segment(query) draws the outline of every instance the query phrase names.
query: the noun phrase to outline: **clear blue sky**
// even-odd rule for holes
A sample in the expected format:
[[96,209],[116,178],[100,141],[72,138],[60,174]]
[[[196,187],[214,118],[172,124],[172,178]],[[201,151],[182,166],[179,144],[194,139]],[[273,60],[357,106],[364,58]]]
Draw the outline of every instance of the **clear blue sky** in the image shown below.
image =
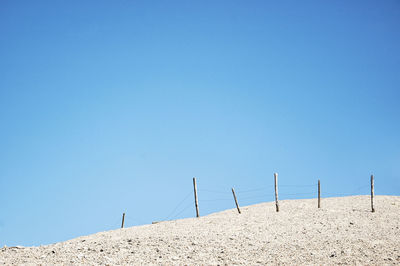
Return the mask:
[[[367,194],[370,174],[375,174],[376,194],[400,195],[400,1],[58,1],[2,1],[0,6],[0,246],[47,244],[119,227],[122,212],[127,212],[126,227],[169,218],[194,217],[192,177],[197,177],[201,215],[234,207],[230,187],[238,190],[239,203],[246,205],[272,200],[273,173],[278,171],[281,199],[315,197],[315,187],[298,187],[294,185],[314,185],[321,178],[324,195]],[[184,199],[183,203],[171,214],[175,207]],[[240,193],[248,188],[258,190]]]

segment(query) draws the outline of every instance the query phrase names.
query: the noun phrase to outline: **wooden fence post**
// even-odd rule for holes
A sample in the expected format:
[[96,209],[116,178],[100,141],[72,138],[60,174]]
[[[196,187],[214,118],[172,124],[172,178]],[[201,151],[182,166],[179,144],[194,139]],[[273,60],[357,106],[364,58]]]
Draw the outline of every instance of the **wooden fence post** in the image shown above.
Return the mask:
[[278,194],[278,174],[276,173],[274,173],[274,177],[275,189],[275,194],[276,208],[276,212],[279,212]]
[[121,228],[125,228],[124,227],[125,213],[123,213],[122,219],[122,223]]
[[375,212],[374,205],[374,177],[375,176],[371,175],[371,208],[372,212]]
[[320,208],[320,203],[321,197],[320,199],[321,195],[320,182],[320,180],[318,180],[318,208]]
[[232,191],[234,199],[237,209],[239,213],[240,215],[241,213],[240,208],[238,204],[234,189],[233,187],[232,190]]
[[195,203],[196,213],[196,217],[199,217],[198,201],[197,194],[197,190],[196,179],[194,176],[193,180],[194,190]]

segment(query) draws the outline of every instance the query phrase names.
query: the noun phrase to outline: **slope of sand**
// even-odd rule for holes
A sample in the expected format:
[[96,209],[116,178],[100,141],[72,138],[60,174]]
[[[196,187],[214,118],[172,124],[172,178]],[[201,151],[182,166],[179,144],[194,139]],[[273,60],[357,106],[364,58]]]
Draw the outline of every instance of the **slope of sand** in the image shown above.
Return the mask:
[[322,208],[318,210],[316,199],[280,201],[280,213],[275,213],[275,207],[273,202],[259,204],[242,208],[242,214],[238,214],[235,208],[203,217],[178,220],[99,233],[70,240],[65,242],[39,247],[9,247],[0,249],[0,264],[111,264],[182,264],[223,265],[244,264],[248,265],[273,264],[309,265],[314,264],[344,264],[383,265],[400,264],[400,196],[377,196],[375,202],[376,213],[370,212],[370,196],[355,196],[340,198],[327,198],[322,200]]

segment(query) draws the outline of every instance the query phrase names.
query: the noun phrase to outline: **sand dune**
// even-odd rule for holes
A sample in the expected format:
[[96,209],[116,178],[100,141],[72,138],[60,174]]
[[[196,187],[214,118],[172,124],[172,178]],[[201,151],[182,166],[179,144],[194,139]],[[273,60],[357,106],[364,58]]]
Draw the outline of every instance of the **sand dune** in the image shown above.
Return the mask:
[[400,196],[376,196],[375,205],[376,213],[371,213],[369,196],[355,196],[339,198],[327,198],[322,200],[322,208],[318,209],[316,199],[280,201],[280,213],[275,212],[274,202],[242,207],[242,214],[238,214],[235,208],[203,217],[164,222],[152,225],[140,226],[99,233],[70,240],[65,242],[39,247],[9,247],[0,249],[0,264],[107,264],[111,265],[128,264],[178,264],[227,265],[242,264],[251,265],[280,264],[303,265],[342,264],[383,265],[400,264]]

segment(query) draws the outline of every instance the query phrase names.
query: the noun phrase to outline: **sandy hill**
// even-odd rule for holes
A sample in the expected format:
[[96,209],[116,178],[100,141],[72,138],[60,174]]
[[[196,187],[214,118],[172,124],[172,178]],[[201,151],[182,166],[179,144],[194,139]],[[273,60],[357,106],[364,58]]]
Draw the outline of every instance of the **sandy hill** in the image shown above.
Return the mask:
[[203,217],[164,222],[151,225],[140,226],[99,233],[70,240],[65,242],[39,247],[10,247],[0,249],[0,264],[104,264],[114,265],[123,264],[175,264],[230,265],[239,264],[254,265],[289,264],[294,265],[339,264],[388,265],[400,263],[400,196],[377,196],[375,202],[376,213],[371,213],[369,196],[354,196],[341,198],[327,198],[322,200],[322,208],[318,209],[316,199],[280,201],[280,213],[275,213],[275,207],[273,202],[259,204],[242,208],[242,214],[238,214],[235,208]]

